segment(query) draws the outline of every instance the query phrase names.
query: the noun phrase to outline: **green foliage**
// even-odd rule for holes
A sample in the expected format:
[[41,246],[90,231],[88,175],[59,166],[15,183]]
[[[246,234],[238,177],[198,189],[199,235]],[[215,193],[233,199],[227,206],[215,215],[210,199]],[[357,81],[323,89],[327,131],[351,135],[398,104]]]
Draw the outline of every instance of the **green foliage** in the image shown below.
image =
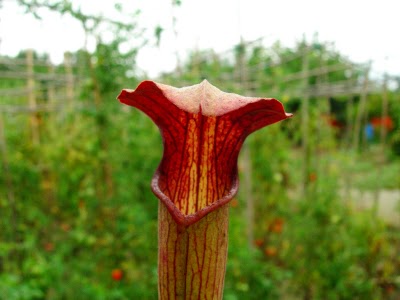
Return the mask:
[[[157,299],[157,200],[150,191],[150,181],[162,154],[162,142],[156,127],[147,117],[135,110],[119,105],[115,99],[120,89],[134,86],[142,79],[135,76],[135,49],[121,55],[120,50],[123,38],[108,43],[100,41],[92,54],[82,50],[71,54],[75,63],[74,74],[80,78],[73,105],[58,111],[40,113],[40,144],[36,145],[31,141],[28,114],[3,114],[7,152],[7,163],[2,155],[2,165],[8,164],[9,172],[0,172],[0,299]],[[302,191],[304,154],[301,148],[300,113],[288,121],[261,130],[246,140],[251,156],[252,175],[243,172],[243,157],[240,157],[241,178],[251,176],[255,213],[253,221],[246,217],[247,198],[243,193],[231,202],[230,242],[224,298],[233,299],[396,299],[400,289],[400,263],[398,252],[400,241],[398,230],[379,219],[373,210],[358,211],[344,189],[350,180],[356,189],[399,188],[394,179],[398,173],[398,158],[385,156],[386,164],[379,170],[382,154],[371,147],[360,155],[339,149],[343,138],[322,118],[329,110],[326,97],[315,97],[310,100],[310,174],[307,190]],[[288,88],[300,87],[305,83],[299,78],[283,83],[284,76],[302,72],[302,55],[305,45],[301,43],[292,49],[277,44],[272,48],[238,46],[231,57],[221,57],[212,51],[194,51],[181,69],[182,75],[165,74],[161,81],[180,86],[197,82],[205,78],[224,90],[277,97],[294,111],[300,106],[302,94],[292,94]],[[315,42],[308,50],[310,69],[317,68],[320,64],[345,66],[350,63],[326,45]],[[322,80],[320,76],[310,76],[308,84],[313,85],[320,81],[337,82],[347,78],[344,70],[337,70]],[[0,88],[22,87],[25,82],[16,80],[1,80]],[[254,223],[254,244],[250,246],[246,228],[250,221]],[[1,104],[26,103],[25,98],[1,98]],[[399,109],[393,93],[390,97],[391,114]],[[122,280],[112,279],[113,269],[123,270]],[[57,66],[55,74],[65,74],[65,66]],[[371,111],[377,108],[378,94],[371,102]],[[47,67],[37,66],[34,72],[46,72]],[[46,93],[51,85],[42,81],[41,85]],[[395,144],[397,134],[395,130],[390,137]],[[38,96],[40,102],[47,103],[45,97]],[[256,87],[248,84],[255,81],[259,83]]]

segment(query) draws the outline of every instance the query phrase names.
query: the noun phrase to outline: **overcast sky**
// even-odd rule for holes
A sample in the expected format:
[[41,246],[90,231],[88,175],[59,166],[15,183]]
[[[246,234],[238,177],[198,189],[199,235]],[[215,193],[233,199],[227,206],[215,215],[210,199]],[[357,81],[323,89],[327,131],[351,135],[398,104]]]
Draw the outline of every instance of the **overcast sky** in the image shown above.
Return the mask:
[[[132,12],[137,9],[141,10],[139,25],[148,29],[147,34],[151,36],[156,25],[160,24],[165,30],[163,34],[160,47],[145,47],[139,54],[137,64],[152,77],[160,71],[173,69],[175,62],[174,52],[178,50],[183,55],[190,49],[197,48],[201,49],[210,48],[220,51],[228,49],[239,42],[241,35],[245,41],[265,37],[266,44],[279,40],[289,46],[304,36],[310,41],[316,32],[321,41],[333,42],[337,50],[357,62],[373,61],[373,67],[376,73],[388,72],[400,76],[400,0],[338,0],[334,1],[312,0],[281,0],[277,1],[259,0],[182,0],[182,6],[172,10],[171,0],[119,0],[127,12]],[[0,12],[0,55],[15,55],[22,49],[30,48],[49,53],[53,61],[59,63],[62,59],[64,51],[75,51],[84,45],[84,35],[79,23],[68,17],[61,17],[54,13],[44,14],[43,20],[36,20],[30,15],[26,15],[14,0],[3,0],[3,7]],[[112,14],[114,0],[73,0],[74,5],[80,6],[84,12],[99,13],[111,17],[117,17]],[[171,27],[173,13],[177,19],[177,37],[173,33]]]

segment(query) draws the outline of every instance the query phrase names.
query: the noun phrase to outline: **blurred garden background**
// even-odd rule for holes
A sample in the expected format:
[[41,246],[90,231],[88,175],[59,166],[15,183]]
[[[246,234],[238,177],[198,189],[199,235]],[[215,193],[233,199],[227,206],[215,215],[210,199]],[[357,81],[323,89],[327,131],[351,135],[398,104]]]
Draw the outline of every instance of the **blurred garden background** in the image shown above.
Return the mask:
[[[172,67],[160,69],[155,73],[137,66],[143,50],[153,54],[156,62],[158,50],[166,38],[179,39],[179,11],[191,1],[168,1],[170,28],[159,24],[148,28],[139,22],[142,10],[125,10],[125,1],[110,1],[112,10],[121,17],[109,18],[106,13],[93,13],[72,0],[2,0],[0,4],[1,19],[13,7],[21,14],[42,23],[46,15],[75,22],[83,34],[83,43],[77,51],[66,51],[62,60],[55,62],[47,51],[25,48],[14,55],[6,54],[0,49],[0,299],[157,299],[157,199],[150,190],[150,181],[162,155],[162,143],[157,127],[138,110],[119,104],[116,98],[122,88],[135,88],[140,81],[147,79],[180,87],[195,84],[205,79],[222,90],[250,96],[271,97],[281,100],[287,111],[295,114],[294,118],[260,130],[247,139],[239,159],[241,185],[238,196],[231,201],[229,250],[224,299],[400,299],[400,68],[376,69],[373,60],[354,61],[337,48],[334,40],[321,40],[317,27],[288,44],[268,35],[270,28],[264,23],[266,35],[250,40],[236,31],[237,41],[223,51],[195,46],[183,53],[177,46],[171,55]],[[59,33],[60,39],[68,35],[69,26],[63,24],[65,32]],[[59,40],[45,39],[44,45],[57,44]],[[1,37],[14,29],[1,27]]]

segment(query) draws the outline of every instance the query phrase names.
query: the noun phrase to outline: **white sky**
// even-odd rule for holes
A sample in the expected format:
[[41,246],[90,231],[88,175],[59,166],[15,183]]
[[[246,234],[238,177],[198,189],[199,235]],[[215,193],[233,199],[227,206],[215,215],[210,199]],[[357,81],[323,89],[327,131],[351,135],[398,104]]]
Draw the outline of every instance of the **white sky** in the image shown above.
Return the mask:
[[[119,0],[128,13],[140,8],[139,26],[148,28],[146,34],[152,38],[154,28],[158,24],[165,28],[159,48],[149,46],[139,51],[137,65],[151,76],[155,76],[160,71],[173,69],[175,62],[175,50],[184,55],[188,49],[201,48],[211,48],[221,52],[228,49],[239,42],[241,36],[246,40],[254,40],[260,37],[266,37],[266,41],[271,43],[279,39],[285,45],[291,45],[304,35],[309,41],[317,31],[320,41],[333,42],[337,50],[357,62],[373,61],[373,68],[376,73],[388,72],[395,75],[400,75],[400,0],[338,0],[334,1],[310,0],[182,0],[182,6],[172,10],[171,0]],[[57,63],[61,61],[64,51],[75,51],[84,46],[84,35],[79,23],[68,17],[61,17],[55,13],[45,14],[42,22],[29,15],[24,14],[22,9],[16,5],[15,0],[3,0],[3,7],[0,11],[0,55],[16,55],[20,50],[30,48],[49,53],[52,60]],[[108,0],[73,0],[74,5],[80,6],[84,12],[93,13],[97,12],[110,17],[114,1]],[[175,37],[171,28],[173,11],[177,18],[177,36]]]

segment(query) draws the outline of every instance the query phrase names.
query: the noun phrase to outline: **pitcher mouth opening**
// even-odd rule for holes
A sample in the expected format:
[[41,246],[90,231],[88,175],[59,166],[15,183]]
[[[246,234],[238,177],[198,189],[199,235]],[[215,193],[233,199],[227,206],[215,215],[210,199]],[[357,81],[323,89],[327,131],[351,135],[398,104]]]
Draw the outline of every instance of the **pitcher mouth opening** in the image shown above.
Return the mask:
[[160,173],[158,169],[154,175],[151,183],[151,187],[153,192],[156,196],[166,207],[177,224],[184,226],[189,226],[201,220],[202,218],[231,201],[237,193],[239,185],[238,175],[236,175],[232,182],[232,186],[230,190],[226,195],[207,206],[203,208],[192,214],[187,215],[181,212],[168,196],[163,193],[159,187],[159,183]]

